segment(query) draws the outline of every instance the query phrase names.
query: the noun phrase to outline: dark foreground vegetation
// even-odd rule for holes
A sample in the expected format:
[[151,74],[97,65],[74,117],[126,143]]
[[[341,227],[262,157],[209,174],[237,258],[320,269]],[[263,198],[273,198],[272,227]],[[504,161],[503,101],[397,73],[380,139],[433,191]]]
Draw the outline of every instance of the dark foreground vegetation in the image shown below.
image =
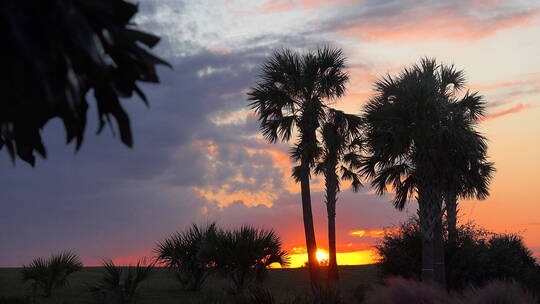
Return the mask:
[[[384,304],[391,303],[449,303],[456,304],[467,303],[498,304],[515,303],[532,304],[539,303],[533,294],[513,282],[491,282],[481,287],[467,287],[464,291],[447,293],[439,288],[411,280],[392,278],[382,282],[378,265],[365,265],[363,266],[339,266],[340,280],[336,289],[323,288],[314,293],[310,291],[309,277],[306,268],[284,269],[269,269],[266,282],[260,288],[251,289],[242,296],[234,295],[228,292],[229,282],[224,278],[217,276],[210,277],[201,290],[196,292],[184,291],[178,287],[178,281],[169,270],[161,267],[155,268],[150,277],[140,285],[136,303],[142,304],[215,303],[265,304],[270,303],[289,304],[380,303]],[[69,284],[58,289],[51,299],[41,300],[33,303],[124,303],[110,300],[106,302],[93,293],[90,286],[94,286],[102,280],[104,267],[85,267],[84,269],[72,275]],[[2,268],[0,272],[0,304],[23,304],[32,303],[26,296],[29,286],[22,283],[20,275],[21,268]],[[126,271],[126,267],[121,267]]]
[[143,259],[133,266],[116,266],[112,260],[103,260],[103,267],[83,267],[78,256],[70,252],[65,252],[46,258],[37,258],[21,268],[0,268],[0,304],[79,303],[125,304],[146,303],[214,303],[264,304],[281,303],[287,304],[388,303],[483,303],[487,304],[524,303],[540,303],[540,266],[517,234],[496,234],[482,229],[470,223],[457,227],[455,240],[449,242],[447,225],[443,227],[445,249],[447,289],[438,284],[421,282],[421,265],[422,237],[418,218],[412,218],[393,230],[389,230],[376,247],[381,257],[379,264],[360,266],[343,266],[338,269],[340,280],[336,281],[329,272],[316,287],[312,285],[306,269],[267,269],[272,263],[288,266],[287,252],[282,250],[280,239],[273,231],[244,226],[227,231],[213,223],[205,226],[193,225],[158,242],[154,250],[157,257],[147,261]]

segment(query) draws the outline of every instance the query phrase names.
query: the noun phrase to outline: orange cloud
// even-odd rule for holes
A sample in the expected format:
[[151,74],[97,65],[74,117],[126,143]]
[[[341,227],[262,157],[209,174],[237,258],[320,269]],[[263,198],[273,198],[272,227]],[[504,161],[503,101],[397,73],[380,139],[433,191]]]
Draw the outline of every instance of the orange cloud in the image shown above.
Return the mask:
[[382,238],[388,229],[384,230],[379,229],[375,229],[373,230],[356,230],[349,232],[349,235],[353,236],[362,237],[366,236],[369,237],[378,238]]
[[[520,26],[540,15],[540,9],[523,12],[499,16],[495,18],[477,18],[474,16],[464,16],[462,11],[448,9],[434,14],[427,13],[422,16],[400,14],[387,18],[383,18],[370,22],[368,17],[366,23],[344,28],[337,29],[336,31],[344,35],[353,36],[368,40],[387,40],[403,42],[423,42],[427,40],[463,40],[470,41],[485,38],[494,34],[499,31],[510,29]],[[408,24],[406,20],[412,20]]]
[[265,13],[278,12],[288,11],[292,10],[296,7],[295,6],[293,2],[289,0],[272,0],[274,1],[269,1],[264,4],[261,9],[261,11]]
[[513,107],[509,109],[493,113],[486,116],[483,120],[484,121],[495,119],[503,116],[516,113],[532,108],[533,106],[529,104],[518,104]]

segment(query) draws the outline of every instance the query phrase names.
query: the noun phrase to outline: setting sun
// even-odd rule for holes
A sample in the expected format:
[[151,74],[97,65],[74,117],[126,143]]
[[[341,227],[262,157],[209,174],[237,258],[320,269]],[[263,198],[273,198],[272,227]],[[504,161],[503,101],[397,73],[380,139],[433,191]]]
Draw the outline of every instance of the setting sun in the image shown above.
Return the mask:
[[317,249],[316,255],[317,259],[320,264],[323,264],[328,263],[329,256],[327,251],[325,250],[319,249],[318,251]]

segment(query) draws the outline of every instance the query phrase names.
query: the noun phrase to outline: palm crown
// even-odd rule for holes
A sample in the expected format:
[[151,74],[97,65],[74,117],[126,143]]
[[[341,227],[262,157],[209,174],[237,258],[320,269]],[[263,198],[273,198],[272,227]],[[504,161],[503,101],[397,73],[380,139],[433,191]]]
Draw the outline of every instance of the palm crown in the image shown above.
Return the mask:
[[251,107],[259,114],[260,127],[263,135],[269,142],[289,141],[295,130],[299,132],[298,136],[300,140],[295,147],[292,154],[296,161],[305,156],[312,165],[319,152],[315,131],[319,126],[325,115],[324,108],[325,102],[341,97],[345,92],[345,86],[349,77],[343,70],[345,66],[345,58],[341,50],[325,47],[314,52],[301,55],[286,49],[275,53],[263,66],[260,77],[261,81],[248,93]]
[[475,193],[480,196],[486,195],[484,190],[477,191],[472,187],[468,187],[474,179],[483,176],[489,165],[483,157],[487,149],[484,138],[474,130],[476,121],[484,114],[484,103],[481,96],[476,93],[465,93],[461,98],[458,93],[463,89],[465,82],[463,71],[456,70],[454,66],[438,65],[435,60],[426,58],[418,65],[405,69],[396,77],[387,76],[376,82],[375,86],[377,93],[366,106],[366,141],[370,154],[363,162],[362,173],[372,179],[372,183],[379,195],[386,192],[388,184],[392,185],[396,194],[393,203],[397,208],[402,209],[407,201],[416,191],[419,183],[441,192],[460,181],[466,181],[467,195]]

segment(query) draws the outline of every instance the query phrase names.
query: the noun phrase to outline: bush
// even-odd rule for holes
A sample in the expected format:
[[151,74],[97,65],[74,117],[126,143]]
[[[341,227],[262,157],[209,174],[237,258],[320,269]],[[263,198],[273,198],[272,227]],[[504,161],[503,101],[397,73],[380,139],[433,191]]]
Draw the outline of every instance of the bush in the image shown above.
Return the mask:
[[[454,289],[462,289],[469,285],[480,286],[494,280],[502,280],[513,279],[532,290],[540,286],[540,267],[533,257],[531,251],[524,246],[521,236],[514,234],[496,234],[477,227],[470,223],[458,227],[458,237],[455,244],[450,245],[445,236],[445,255],[446,271],[448,287]],[[388,232],[376,247],[381,258],[380,263],[382,272],[386,275],[401,276],[407,278],[419,278],[421,266],[421,234],[417,219],[412,218],[400,226],[397,230]]]
[[232,284],[232,292],[236,294],[242,293],[246,287],[251,286],[255,283],[263,281],[267,273],[267,268],[273,263],[278,263],[283,266],[287,266],[289,262],[287,253],[281,249],[281,242],[278,236],[271,230],[260,229],[249,226],[242,226],[241,228],[231,231],[226,231],[218,230],[216,234],[211,238],[206,239],[203,245],[200,256],[203,261],[212,261],[212,265],[222,274],[231,280]]
[[137,297],[140,284],[142,282],[148,278],[154,266],[152,263],[145,266],[145,261],[141,260],[134,266],[120,267],[116,266],[112,260],[107,260],[102,263],[105,271],[105,272],[102,278],[96,287],[92,288],[91,292],[95,294],[103,303],[111,303],[127,304],[134,303]]
[[365,304],[407,304],[411,303],[434,304],[452,303],[448,297],[447,293],[434,285],[425,284],[417,281],[394,277],[387,279],[384,285],[375,286],[371,291],[368,291],[363,302]]
[[158,255],[157,260],[173,270],[177,278],[180,282],[184,290],[191,291],[195,291],[200,290],[204,282],[213,269],[211,260],[204,259],[200,253],[201,247],[205,241],[211,238],[216,239],[212,236],[217,233],[215,222],[205,227],[194,224],[184,232],[178,232],[163,241],[158,243],[155,251]]
[[40,258],[36,258],[28,265],[23,265],[22,274],[23,282],[31,282],[33,297],[37,296],[50,297],[54,289],[65,286],[68,282],[68,276],[73,273],[82,269],[83,265],[78,256],[73,253],[67,251],[56,255],[52,255],[49,259]]
[[539,299],[513,282],[494,281],[481,288],[471,288],[464,292],[464,297],[463,304],[512,304],[516,303],[523,304],[535,304],[539,303]]

